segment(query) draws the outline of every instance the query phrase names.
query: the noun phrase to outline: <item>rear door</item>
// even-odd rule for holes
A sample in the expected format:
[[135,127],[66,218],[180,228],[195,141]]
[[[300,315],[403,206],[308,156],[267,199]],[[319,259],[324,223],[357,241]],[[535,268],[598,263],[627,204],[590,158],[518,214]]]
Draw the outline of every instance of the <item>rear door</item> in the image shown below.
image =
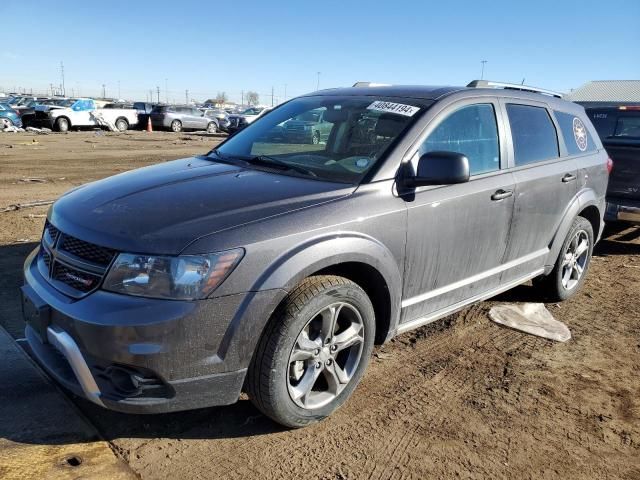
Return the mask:
[[407,203],[408,227],[401,321],[410,327],[424,323],[440,312],[499,286],[499,282],[513,208],[515,183],[512,175],[507,169],[504,141],[505,132],[501,119],[498,101],[492,97],[486,97],[481,100],[473,99],[460,101],[446,107],[428,125],[418,151],[412,160],[415,169],[419,156],[430,151],[451,151],[465,154],[470,160],[470,181],[463,184],[422,187],[403,196]]
[[510,239],[504,260],[511,267],[504,273],[502,283],[517,281],[534,273],[541,273],[552,239],[571,201],[576,194],[578,181],[577,162],[575,156],[567,156],[563,138],[559,133],[559,127],[546,103],[504,98],[500,100],[510,133],[509,143],[510,165],[516,184],[515,206],[510,235]]

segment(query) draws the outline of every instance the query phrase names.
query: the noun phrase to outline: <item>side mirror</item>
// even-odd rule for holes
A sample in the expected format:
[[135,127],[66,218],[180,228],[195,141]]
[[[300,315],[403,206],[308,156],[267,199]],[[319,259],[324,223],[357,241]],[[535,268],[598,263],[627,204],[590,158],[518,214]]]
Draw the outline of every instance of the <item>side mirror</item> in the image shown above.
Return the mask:
[[441,151],[427,152],[419,158],[417,172],[415,176],[406,177],[405,182],[407,186],[412,187],[435,185],[443,185],[463,183],[469,181],[469,162],[467,157],[463,154],[455,152]]

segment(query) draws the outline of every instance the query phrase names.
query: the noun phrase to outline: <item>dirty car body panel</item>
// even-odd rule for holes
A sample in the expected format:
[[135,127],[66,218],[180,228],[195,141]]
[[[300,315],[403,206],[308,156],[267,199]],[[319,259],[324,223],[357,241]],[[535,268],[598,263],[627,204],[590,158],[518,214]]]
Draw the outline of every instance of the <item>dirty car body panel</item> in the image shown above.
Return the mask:
[[[548,271],[550,256],[567,224],[584,208],[593,207],[602,227],[607,158],[599,142],[582,155],[570,155],[553,112],[559,109],[589,122],[566,102],[532,93],[449,87],[373,87],[327,90],[287,102],[264,115],[208,155],[179,160],[131,171],[83,186],[64,195],[50,208],[41,245],[25,261],[23,294],[28,341],[43,366],[65,386],[105,407],[127,412],[151,413],[232,403],[237,400],[258,341],[276,307],[306,277],[341,265],[344,273],[363,268],[378,280],[376,340],[380,342]],[[221,252],[240,252],[241,258],[225,279],[205,297],[185,299],[151,298],[107,290],[105,280],[122,254],[188,259]],[[469,182],[406,188],[404,180],[426,149],[442,148],[455,132],[471,132],[459,125],[481,119],[488,128],[470,133],[477,136]],[[557,136],[557,157],[528,165],[516,165],[510,118],[506,106],[509,102],[542,108]],[[263,138],[272,129],[306,110],[326,108],[323,118],[335,126],[320,145],[252,143],[241,156],[224,152],[242,149],[243,138]],[[352,115],[347,106],[367,118],[352,137],[344,137],[339,125]],[[549,193],[540,184],[555,181],[565,190]],[[367,156],[371,146],[371,141],[384,152],[379,156]],[[268,156],[276,147],[287,151],[274,159]],[[306,164],[282,164],[296,158],[305,158]],[[561,182],[566,173],[576,176],[571,182]]]

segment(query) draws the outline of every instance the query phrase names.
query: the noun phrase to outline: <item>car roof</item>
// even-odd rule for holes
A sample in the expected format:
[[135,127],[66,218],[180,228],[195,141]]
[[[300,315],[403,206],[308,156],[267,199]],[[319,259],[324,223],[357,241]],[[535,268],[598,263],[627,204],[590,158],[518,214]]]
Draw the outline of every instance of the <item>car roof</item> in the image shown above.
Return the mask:
[[413,98],[422,99],[435,100],[444,95],[465,89],[465,87],[445,86],[393,85],[382,85],[380,86],[371,86],[357,87],[337,88],[322,90],[310,93],[303,96],[334,96],[372,96]]
[[410,98],[421,100],[435,101],[452,94],[459,94],[465,98],[488,96],[510,98],[547,103],[551,108],[559,108],[573,112],[584,111],[583,107],[568,100],[544,93],[528,90],[530,87],[524,86],[520,91],[518,84],[508,88],[495,88],[480,86],[433,86],[399,85],[373,85],[371,86],[359,86],[321,90],[304,95],[304,97],[317,96],[362,96]]

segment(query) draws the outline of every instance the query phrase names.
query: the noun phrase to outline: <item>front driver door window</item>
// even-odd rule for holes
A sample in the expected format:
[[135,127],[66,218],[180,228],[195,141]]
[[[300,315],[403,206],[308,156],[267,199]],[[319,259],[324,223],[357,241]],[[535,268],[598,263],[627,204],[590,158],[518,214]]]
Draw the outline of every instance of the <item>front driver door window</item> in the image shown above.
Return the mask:
[[499,144],[495,113],[492,104],[478,104],[464,107],[454,112],[438,125],[421,146],[419,151],[420,155],[434,151],[446,151],[463,153],[469,158],[470,176],[495,171],[500,168],[499,159]]
[[448,108],[432,121],[436,126],[423,142],[413,160],[417,162],[419,155],[433,151],[450,151],[464,154],[470,159],[471,181],[460,184],[418,188],[414,195],[406,195],[408,211],[408,233],[402,307],[402,322],[414,322],[419,325],[425,318],[499,286],[502,267],[514,202],[513,194],[500,199],[494,195],[500,191],[513,193],[515,187],[512,174],[500,169],[500,147],[494,102]]

